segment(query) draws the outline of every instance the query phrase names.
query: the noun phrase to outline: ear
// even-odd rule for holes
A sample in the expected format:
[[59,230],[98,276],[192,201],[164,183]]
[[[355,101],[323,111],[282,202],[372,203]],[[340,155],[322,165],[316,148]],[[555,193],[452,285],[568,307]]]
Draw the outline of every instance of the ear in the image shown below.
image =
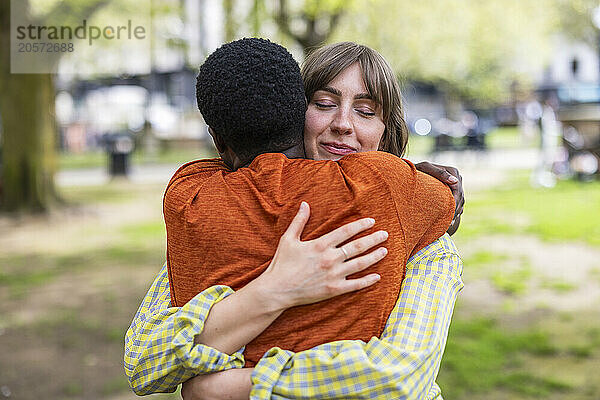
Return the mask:
[[213,128],[209,126],[208,131],[211,136],[216,147],[218,152],[222,154],[225,153],[228,147],[224,142],[221,136],[216,133],[213,129]]

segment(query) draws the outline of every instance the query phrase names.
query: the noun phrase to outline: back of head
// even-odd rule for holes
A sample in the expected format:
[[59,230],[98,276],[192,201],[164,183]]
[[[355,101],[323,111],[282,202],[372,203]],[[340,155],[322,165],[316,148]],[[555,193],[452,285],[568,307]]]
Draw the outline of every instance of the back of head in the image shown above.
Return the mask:
[[198,107],[206,122],[241,159],[250,160],[261,153],[282,151],[302,142],[303,129],[306,106],[303,84],[299,67],[289,52],[281,46],[264,39],[246,38],[223,45],[209,56],[199,70],[196,88]]
[[400,87],[392,68],[382,55],[370,47],[352,42],[341,42],[323,46],[311,52],[304,62],[302,68],[302,74],[307,99],[309,102],[315,92],[322,89],[339,74],[354,63],[358,63],[362,71],[363,79],[368,92],[373,99],[382,107],[384,123],[386,127],[379,149],[399,156],[403,155],[408,139],[408,130],[405,121]]

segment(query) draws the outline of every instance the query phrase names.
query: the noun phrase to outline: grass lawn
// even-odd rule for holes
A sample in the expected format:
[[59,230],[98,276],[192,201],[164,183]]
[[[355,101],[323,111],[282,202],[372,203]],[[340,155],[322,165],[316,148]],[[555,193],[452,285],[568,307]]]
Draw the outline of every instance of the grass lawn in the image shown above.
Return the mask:
[[[518,321],[519,327],[514,327],[515,321],[508,319],[483,317],[466,320],[455,317],[451,327],[449,337],[438,380],[445,398],[453,399],[494,398],[517,399],[542,398],[561,399],[597,399],[600,394],[600,382],[594,376],[600,364],[600,348],[598,325],[591,325],[589,319],[594,317],[592,313],[565,318],[559,314],[528,315],[528,322]],[[462,311],[458,308],[457,315]]]
[[[5,385],[16,399],[133,399],[137,397],[129,390],[122,364],[124,335],[143,296],[165,258],[164,228],[161,215],[162,185],[133,185],[117,181],[101,187],[67,187],[60,191],[66,200],[78,204],[73,209],[49,218],[32,217],[22,221],[0,220],[10,226],[0,239],[0,349],[0,385]],[[178,394],[153,396],[158,399],[181,398]]]
[[[455,237],[460,251],[469,254],[463,258],[465,288],[459,296],[438,381],[445,398],[452,399],[595,399],[600,398],[600,382],[594,377],[600,365],[600,321],[597,310],[600,304],[588,301],[600,287],[600,250],[600,182],[584,183],[563,180],[553,189],[536,189],[529,185],[530,171],[515,171],[503,186],[469,194],[460,228]],[[570,255],[566,264],[564,253]]]

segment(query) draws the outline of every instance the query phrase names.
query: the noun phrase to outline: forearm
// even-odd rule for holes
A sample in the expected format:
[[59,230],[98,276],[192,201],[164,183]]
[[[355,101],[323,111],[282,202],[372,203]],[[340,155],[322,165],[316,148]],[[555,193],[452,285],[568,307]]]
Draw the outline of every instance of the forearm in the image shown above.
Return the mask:
[[244,346],[265,330],[283,311],[282,307],[278,306],[275,301],[271,301],[261,285],[261,280],[257,279],[213,306],[206,319],[202,333],[195,336],[194,343],[206,345],[228,354],[233,352]]
[[206,399],[215,400],[248,400],[252,386],[251,381],[252,368],[243,368],[241,369],[234,369],[204,376],[198,376],[188,381],[183,384],[181,394],[184,400],[202,400]]
[[452,222],[447,231],[447,232],[449,235],[453,235],[458,229],[460,225],[461,217],[460,213],[459,215],[455,215],[455,216]]
[[[250,396],[252,386],[251,377],[254,368],[241,368],[243,369],[230,370],[230,376],[228,379],[228,390],[224,398],[228,400],[248,400]],[[220,385],[217,389],[222,393],[224,388]]]

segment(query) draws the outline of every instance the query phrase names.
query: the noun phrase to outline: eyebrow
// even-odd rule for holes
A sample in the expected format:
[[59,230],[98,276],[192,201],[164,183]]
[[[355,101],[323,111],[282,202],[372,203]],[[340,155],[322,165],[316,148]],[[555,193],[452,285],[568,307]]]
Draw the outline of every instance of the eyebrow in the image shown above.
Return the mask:
[[[318,90],[328,92],[337,96],[342,96],[342,94],[339,90],[329,86],[325,86],[324,88]],[[354,99],[366,99],[370,100],[375,101],[371,95],[365,92],[366,93],[360,93],[355,96],[354,95]]]

